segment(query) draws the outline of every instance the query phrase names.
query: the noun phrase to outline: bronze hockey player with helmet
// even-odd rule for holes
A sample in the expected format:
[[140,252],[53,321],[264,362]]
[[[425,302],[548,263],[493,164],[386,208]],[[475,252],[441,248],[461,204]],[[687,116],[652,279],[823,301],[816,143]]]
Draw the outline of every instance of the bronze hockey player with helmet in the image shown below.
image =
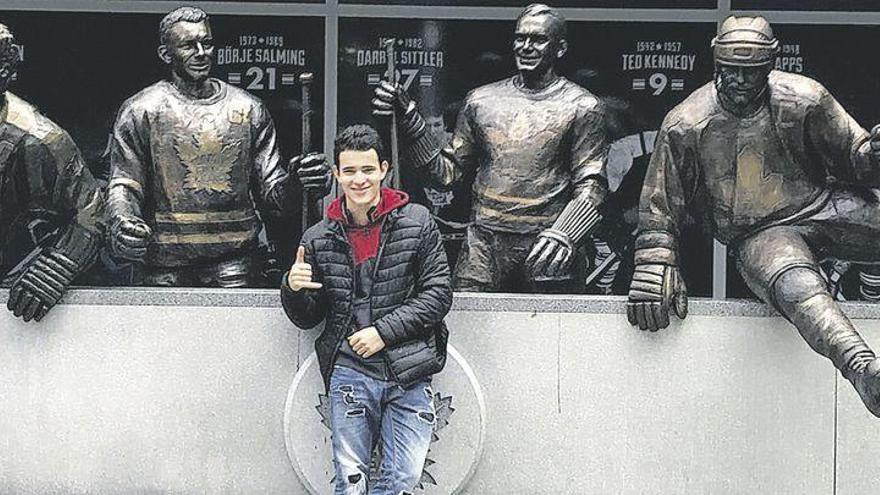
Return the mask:
[[807,77],[772,70],[779,45],[768,22],[760,17],[730,17],[722,23],[712,43],[715,61],[715,81],[698,89],[665,117],[649,167],[640,199],[638,236],[635,242],[635,268],[627,309],[629,321],[647,331],[667,327],[670,307],[683,319],[687,311],[686,291],[679,270],[678,233],[686,212],[703,213],[710,219],[716,238],[731,248],[739,270],[751,290],[795,325],[806,342],[818,353],[830,359],[854,387],[871,413],[880,417],[880,363],[832,297],[817,262],[827,256],[859,262],[880,263],[877,245],[880,235],[880,191],[860,184],[879,185],[880,134],[876,127],[870,137],[821,84]]
[[[103,214],[103,199],[99,186],[85,165],[79,150],[69,135],[56,124],[44,116],[35,107],[6,90],[21,57],[10,29],[0,23],[0,269],[5,282],[11,282],[7,309],[26,320],[40,321],[59,301],[78,275],[85,271],[96,258],[101,237],[101,218]],[[44,224],[59,228],[57,236],[27,228],[35,243],[47,242],[22,261],[15,251],[23,246],[13,245],[15,225],[32,225],[39,219]]]
[[454,272],[454,285],[458,290],[496,291],[583,292],[583,262],[576,254],[579,245],[600,220],[599,208],[607,193],[605,161],[609,144],[602,105],[592,93],[557,74],[554,67],[567,50],[565,20],[559,12],[541,3],[526,6],[517,20],[513,48],[518,74],[470,91],[460,112],[450,148],[443,148],[425,129],[425,121],[402,87],[383,81],[376,91],[372,110],[377,116],[399,111],[405,151],[405,166],[414,167],[436,187],[448,187],[475,170],[473,219]]

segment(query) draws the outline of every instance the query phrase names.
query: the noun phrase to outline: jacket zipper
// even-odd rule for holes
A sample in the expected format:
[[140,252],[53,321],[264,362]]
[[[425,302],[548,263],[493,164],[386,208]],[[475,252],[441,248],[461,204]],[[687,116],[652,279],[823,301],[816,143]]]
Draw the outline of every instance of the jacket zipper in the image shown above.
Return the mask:
[[[388,219],[388,217],[396,213],[391,211],[388,216],[382,218],[381,239],[379,249],[377,253],[376,262],[372,276],[373,282],[375,284],[378,271],[385,245],[388,238],[387,232],[391,230],[390,226],[393,221]],[[388,371],[393,379],[399,383],[399,381],[391,365],[391,362],[386,351],[382,355]],[[373,294],[371,289],[370,299],[371,303],[370,307],[371,319],[373,319],[372,308],[372,299]]]
[[[335,366],[336,359],[339,353],[340,348],[347,334],[353,317],[352,313],[353,309],[353,293],[349,292],[348,301],[349,310],[347,319],[339,338],[338,338],[330,361],[331,365],[331,374],[332,372],[332,366]],[[352,271],[352,281],[356,275],[355,270],[354,259],[352,251],[352,248],[345,235],[340,235],[338,231],[334,227],[333,237],[347,246],[347,251],[350,264]]]
[[[381,238],[379,248],[377,252],[376,261],[372,275],[373,282],[375,282],[378,271],[379,266],[387,239],[387,235],[386,229],[389,230],[391,229],[386,226],[388,225],[387,216],[383,217],[381,227],[380,226]],[[371,308],[371,319],[372,317],[372,306]],[[372,297],[372,290],[371,292],[371,299]]]

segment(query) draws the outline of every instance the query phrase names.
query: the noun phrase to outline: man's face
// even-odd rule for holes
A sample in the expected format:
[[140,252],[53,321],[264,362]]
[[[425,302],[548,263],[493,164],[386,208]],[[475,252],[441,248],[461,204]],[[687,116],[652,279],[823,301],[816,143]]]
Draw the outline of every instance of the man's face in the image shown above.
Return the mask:
[[350,150],[339,152],[338,165],[333,171],[335,177],[343,191],[349,208],[356,207],[368,207],[378,203],[380,195],[382,181],[385,177],[388,169],[388,163],[384,161],[380,163],[378,155],[374,149],[363,151]]
[[739,107],[746,107],[760,97],[766,87],[770,66],[767,65],[748,67],[720,64],[716,65],[716,87],[730,102]]
[[516,28],[513,46],[518,71],[544,71],[553,65],[557,56],[558,44],[553,35],[552,20],[549,16],[542,15],[538,16],[526,16],[519,20]]
[[184,80],[199,82],[205,80],[209,75],[211,69],[214,46],[210,26],[204,21],[194,23],[185,21],[173,24],[170,30],[166,48],[166,62],[171,64],[173,71]]

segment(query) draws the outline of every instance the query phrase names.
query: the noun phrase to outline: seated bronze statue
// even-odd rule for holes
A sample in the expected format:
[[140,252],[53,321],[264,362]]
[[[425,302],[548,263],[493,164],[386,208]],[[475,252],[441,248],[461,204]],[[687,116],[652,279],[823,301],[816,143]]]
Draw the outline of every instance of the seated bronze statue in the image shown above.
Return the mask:
[[872,414],[880,416],[880,362],[835,301],[818,265],[821,258],[832,257],[862,263],[880,264],[880,180],[880,127],[866,133],[821,84],[805,76],[772,70],[779,44],[768,22],[760,17],[728,17],[714,38],[715,80],[695,91],[665,117],[646,176],[639,207],[639,229],[635,244],[635,269],[627,307],[629,322],[651,332],[668,326],[670,308],[683,319],[687,312],[686,290],[679,269],[679,231],[686,212],[702,212],[711,219],[715,237],[731,249],[739,271],[752,291],[793,323],[809,346],[830,360],[853,385]]

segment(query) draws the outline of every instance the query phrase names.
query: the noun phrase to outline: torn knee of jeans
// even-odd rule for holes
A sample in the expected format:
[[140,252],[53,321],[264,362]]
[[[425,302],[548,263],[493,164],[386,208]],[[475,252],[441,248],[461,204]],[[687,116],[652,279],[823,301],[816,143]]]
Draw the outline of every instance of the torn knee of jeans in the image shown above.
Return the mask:
[[407,491],[408,490],[403,490],[398,494],[401,495],[414,495],[413,492]]
[[427,398],[429,399],[433,399],[433,392],[430,386],[426,386],[424,389],[424,392]]
[[350,484],[356,484],[360,482],[363,477],[363,473],[357,473],[348,476],[347,479]]
[[342,395],[343,402],[348,406],[360,404],[357,400],[354,395],[354,387],[351,385],[340,385],[337,389]]
[[352,408],[346,411],[345,413],[345,417],[349,418],[358,417],[363,417],[365,414],[365,410],[362,406],[357,408]]
[[435,414],[431,412],[425,411],[419,411],[418,414],[419,419],[429,424],[433,425],[435,420]]

